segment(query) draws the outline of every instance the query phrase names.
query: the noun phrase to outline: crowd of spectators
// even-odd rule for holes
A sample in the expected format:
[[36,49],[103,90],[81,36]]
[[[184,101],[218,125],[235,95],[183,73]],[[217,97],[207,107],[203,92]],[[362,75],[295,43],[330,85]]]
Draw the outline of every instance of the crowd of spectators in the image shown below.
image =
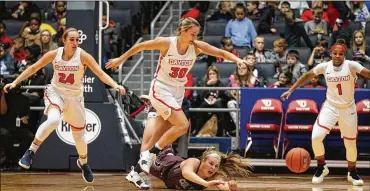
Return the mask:
[[[226,67],[235,68],[229,61],[219,58],[199,56],[197,62],[206,62],[209,67],[203,80],[193,82],[195,86],[238,87],[249,87],[288,88],[304,74],[318,64],[330,60],[330,46],[339,39],[345,41],[348,47],[347,59],[355,60],[368,67],[370,66],[370,26],[369,2],[357,1],[301,1],[297,2],[283,1],[250,1],[244,2],[220,1],[217,5],[207,2],[189,2],[191,9],[182,13],[183,17],[192,17],[198,20],[204,29],[199,38],[213,45],[228,51],[241,58],[247,60],[248,64],[245,68],[237,68],[226,76],[220,75]],[[214,92],[204,91],[195,94],[198,98],[193,96],[192,100],[202,100],[192,103],[193,107],[224,108],[236,108],[239,94],[235,90],[231,91],[218,91]],[[192,124],[193,133],[194,137],[206,122],[215,114],[218,120],[218,127],[217,136],[234,135],[236,129],[229,128],[231,124],[237,124],[236,112],[230,112],[230,116],[211,112],[197,114],[194,118],[198,120],[197,124]],[[324,88],[326,84],[321,75],[312,79],[303,88]],[[366,82],[370,79],[359,79],[356,83],[357,88],[368,88]],[[201,79],[202,77],[196,75],[194,79]],[[197,15],[192,14],[197,9]],[[220,26],[225,26],[223,32]],[[219,36],[219,43],[216,41]]]

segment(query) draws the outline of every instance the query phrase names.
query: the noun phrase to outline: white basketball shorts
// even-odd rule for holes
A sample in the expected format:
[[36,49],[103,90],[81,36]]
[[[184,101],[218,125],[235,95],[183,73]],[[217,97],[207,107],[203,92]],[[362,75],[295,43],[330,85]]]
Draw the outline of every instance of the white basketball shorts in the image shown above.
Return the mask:
[[177,111],[181,111],[182,110],[181,106],[184,98],[184,94],[185,90],[184,87],[176,87],[165,84],[155,79],[151,82],[151,87],[149,91],[149,98],[153,107],[156,109],[158,115],[162,116],[166,121],[171,114],[171,110]]
[[45,105],[44,114],[47,115],[48,110],[51,105],[57,107],[60,111],[62,115],[62,119],[70,125],[75,129],[84,129],[85,127],[85,113],[84,100],[83,96],[80,96],[66,95],[58,91],[50,85],[46,85],[48,86],[45,88],[44,99]]
[[338,121],[339,128],[341,133],[341,137],[345,139],[351,140],[355,140],[357,137],[357,130],[358,120],[357,115],[356,106],[354,103],[345,108],[339,108],[335,106],[327,101],[325,101],[321,109],[318,117],[313,128],[323,128],[328,130],[328,135],[330,131],[330,130],[335,127],[335,126]]

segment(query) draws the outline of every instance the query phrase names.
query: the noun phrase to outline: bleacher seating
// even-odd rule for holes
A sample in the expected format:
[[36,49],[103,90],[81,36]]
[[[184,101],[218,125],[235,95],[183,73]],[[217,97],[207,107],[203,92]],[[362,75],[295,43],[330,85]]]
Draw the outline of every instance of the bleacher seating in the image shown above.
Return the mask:
[[190,71],[190,73],[191,73],[193,77],[198,77],[200,79],[204,76],[205,76],[207,69],[207,64],[206,62],[198,61],[194,63],[193,67]]
[[278,38],[282,38],[278,35],[272,34],[268,35],[263,35],[264,37],[264,47],[265,49],[269,49],[273,50],[274,46],[273,44],[275,40],[280,39]]
[[3,21],[7,28],[6,29],[6,34],[11,37],[12,37],[16,36],[20,34],[20,31],[23,26],[25,23],[24,21],[12,20],[3,20]]
[[118,10],[118,9],[116,10],[110,10],[109,13],[111,22],[112,21],[119,22],[121,24],[121,28],[122,28],[128,25],[131,25],[132,18],[131,15],[131,10],[127,9],[123,10]]
[[224,36],[212,36],[204,35],[203,37],[203,41],[204,41],[210,44],[211,45],[216,47],[219,48],[221,47],[221,38]]
[[232,63],[229,63],[225,62],[223,63],[218,63],[214,64],[218,69],[220,73],[220,78],[227,78],[236,71],[236,64]]
[[276,72],[275,67],[273,63],[257,63],[255,66],[259,72],[259,76],[263,77],[264,80],[268,80],[267,79],[272,77]]
[[204,33],[204,35],[213,35],[224,36],[225,32],[225,27],[226,29],[227,22],[223,21],[208,21],[205,26]]

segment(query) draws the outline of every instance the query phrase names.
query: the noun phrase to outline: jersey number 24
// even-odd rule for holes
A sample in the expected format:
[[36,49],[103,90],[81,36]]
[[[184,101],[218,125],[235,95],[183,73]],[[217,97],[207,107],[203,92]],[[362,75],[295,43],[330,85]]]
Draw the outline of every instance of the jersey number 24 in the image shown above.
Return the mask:
[[59,77],[59,81],[60,83],[69,84],[74,84],[74,74],[70,74],[67,76],[66,74],[62,73],[58,73]]

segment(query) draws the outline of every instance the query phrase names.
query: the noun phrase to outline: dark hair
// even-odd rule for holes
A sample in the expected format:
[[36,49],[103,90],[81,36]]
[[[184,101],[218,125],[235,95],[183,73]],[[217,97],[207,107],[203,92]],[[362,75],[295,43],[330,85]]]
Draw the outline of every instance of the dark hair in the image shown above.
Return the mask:
[[317,41],[316,46],[321,46],[327,48],[328,48],[328,41],[324,39],[321,39]]
[[248,52],[246,56],[245,55],[245,59],[249,56],[254,56],[252,57],[256,58],[256,55],[252,52]]
[[294,57],[298,60],[299,60],[299,52],[296,50],[289,50],[286,56],[287,59],[289,56]]
[[3,25],[3,28],[6,29],[6,27],[5,23],[1,20],[0,21],[0,25]]
[[259,4],[259,1],[247,1],[247,3],[250,3],[256,5],[258,9]]
[[287,1],[285,1],[281,3],[281,7],[283,5],[288,5],[289,9],[291,7],[290,3]]
[[240,8],[244,10],[244,12],[246,12],[246,8],[243,3],[237,3],[235,7],[235,11],[237,8]]
[[293,78],[293,74],[288,70],[284,70],[279,74],[278,79],[282,73],[283,74],[284,74],[287,79],[288,79],[288,83],[291,83]]
[[36,20],[39,24],[40,26],[41,24],[41,19],[38,17],[31,17],[29,20],[30,24],[32,20]]

